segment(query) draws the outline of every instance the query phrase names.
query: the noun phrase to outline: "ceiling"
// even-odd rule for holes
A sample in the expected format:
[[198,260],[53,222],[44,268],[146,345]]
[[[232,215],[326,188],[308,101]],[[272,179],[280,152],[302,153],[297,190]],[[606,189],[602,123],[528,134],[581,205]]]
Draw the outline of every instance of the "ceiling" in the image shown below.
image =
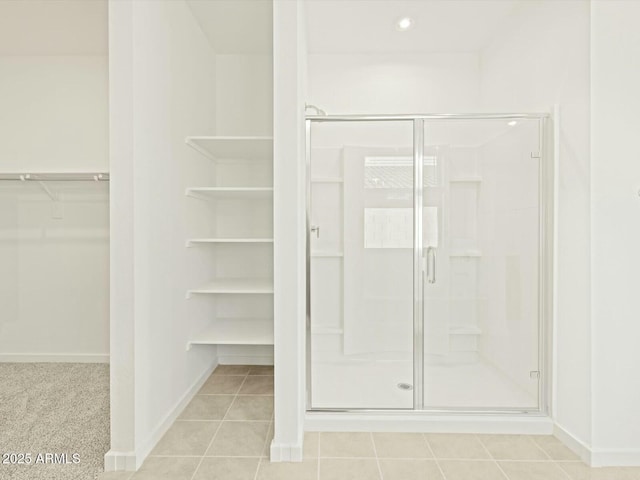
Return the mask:
[[186,0],[216,54],[251,54],[270,53],[272,49],[272,2],[268,0]]
[[0,0],[0,55],[106,55],[108,51],[108,17],[106,0]]
[[[496,31],[515,11],[523,2],[519,0],[307,0],[306,6],[309,53],[408,53],[431,52],[477,52],[490,43]],[[396,20],[408,16],[414,20],[413,28],[405,32],[396,31]]]

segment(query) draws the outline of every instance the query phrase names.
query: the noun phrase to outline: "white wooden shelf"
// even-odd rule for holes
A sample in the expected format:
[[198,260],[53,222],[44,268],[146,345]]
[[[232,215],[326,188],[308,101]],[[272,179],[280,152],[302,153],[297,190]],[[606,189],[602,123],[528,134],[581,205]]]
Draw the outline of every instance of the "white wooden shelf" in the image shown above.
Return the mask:
[[269,318],[226,318],[222,319],[215,319],[212,325],[197,334],[187,342],[187,349],[189,349],[194,345],[274,345],[274,334],[273,319]]
[[478,335],[482,334],[482,330],[478,327],[474,325],[451,325],[449,328],[449,333],[453,335]]
[[451,183],[478,183],[482,182],[482,177],[478,176],[461,176],[457,177],[453,177],[448,181]]
[[474,258],[481,257],[482,255],[481,250],[476,250],[471,249],[467,250],[453,250],[449,253],[449,257],[457,258]]
[[340,258],[344,256],[343,252],[337,251],[319,251],[315,252],[312,252],[310,256],[313,258]]
[[344,181],[342,177],[323,177],[317,176],[319,177],[312,177],[311,179],[311,183],[343,183]]
[[273,243],[273,238],[194,238],[186,240],[186,246],[191,247],[195,245],[204,244],[250,244]]
[[197,198],[231,200],[255,200],[268,199],[273,196],[273,187],[192,187],[185,190],[185,195]]
[[273,154],[273,137],[261,136],[231,137],[233,136],[189,136],[184,140],[188,145],[208,158],[215,161],[222,160],[239,160],[262,161],[272,160]]
[[196,288],[192,289],[187,292],[187,299],[196,294],[273,294],[273,279],[264,279],[246,278],[242,279],[236,278],[232,279],[218,279]]

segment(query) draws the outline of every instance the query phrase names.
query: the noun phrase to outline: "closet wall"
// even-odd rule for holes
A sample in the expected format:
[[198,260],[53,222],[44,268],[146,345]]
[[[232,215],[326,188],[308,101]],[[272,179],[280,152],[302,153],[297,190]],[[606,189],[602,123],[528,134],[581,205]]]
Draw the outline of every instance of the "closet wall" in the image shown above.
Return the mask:
[[254,223],[242,223],[252,211],[248,206],[236,216],[227,199],[219,202],[211,188],[225,186],[262,186],[271,179],[271,170],[245,163],[217,162],[186,141],[188,137],[271,135],[271,31],[265,31],[267,41],[245,41],[254,33],[261,30],[262,15],[255,15],[250,3],[270,6],[270,2],[202,1],[146,1],[124,2],[110,1],[110,88],[112,207],[119,214],[112,216],[112,343],[112,381],[119,391],[112,390],[112,449],[107,455],[106,468],[137,468],[218,363],[272,362],[273,347],[218,344],[206,340],[219,332],[220,319],[226,322],[249,315],[247,309],[258,309],[264,301],[272,309],[272,299],[244,300],[243,296],[210,291],[214,279],[240,277],[254,269],[265,275],[273,271],[269,256],[256,267],[252,262],[265,245],[235,245],[209,240],[234,237],[242,227],[244,235],[269,236],[261,229],[270,222],[270,209],[258,209]]
[[[58,182],[46,184],[58,201],[53,201],[41,186],[35,183],[0,182],[0,300],[0,361],[109,361],[109,297],[108,184],[91,182],[68,184]],[[107,1],[83,2],[33,2],[0,2],[0,173],[108,171]]]

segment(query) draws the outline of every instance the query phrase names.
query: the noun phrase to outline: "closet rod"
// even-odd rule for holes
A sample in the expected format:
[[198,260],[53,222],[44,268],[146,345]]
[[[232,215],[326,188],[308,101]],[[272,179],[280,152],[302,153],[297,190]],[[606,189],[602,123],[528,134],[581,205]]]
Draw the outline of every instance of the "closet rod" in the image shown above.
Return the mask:
[[0,181],[24,181],[22,182],[33,181],[39,182],[46,181],[95,181],[100,182],[105,181],[109,181],[109,173],[101,172],[94,173],[92,172],[81,172],[77,173],[0,173]]

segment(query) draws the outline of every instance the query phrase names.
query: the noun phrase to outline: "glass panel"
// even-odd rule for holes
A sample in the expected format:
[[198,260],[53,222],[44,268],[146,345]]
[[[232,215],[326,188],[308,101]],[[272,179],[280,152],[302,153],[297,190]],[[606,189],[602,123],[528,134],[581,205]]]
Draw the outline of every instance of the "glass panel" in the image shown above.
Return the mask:
[[539,124],[538,120],[442,120],[425,122],[425,157],[432,159],[431,176],[425,180],[425,212],[424,233],[426,277],[424,284],[425,364],[424,375],[424,402],[426,408],[465,409],[500,409],[537,410],[539,403],[539,379],[535,372],[539,371],[538,344],[539,313],[538,296],[540,236],[539,229]]
[[409,121],[395,122],[313,123],[311,133],[311,240],[311,408],[413,408],[413,175],[413,124]]

